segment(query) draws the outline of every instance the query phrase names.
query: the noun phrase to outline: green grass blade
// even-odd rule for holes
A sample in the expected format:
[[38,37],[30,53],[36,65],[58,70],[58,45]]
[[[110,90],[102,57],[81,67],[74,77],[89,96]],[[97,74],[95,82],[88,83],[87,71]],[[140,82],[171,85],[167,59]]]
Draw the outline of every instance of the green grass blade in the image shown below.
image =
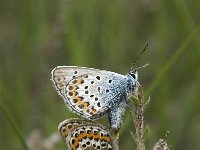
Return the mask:
[[187,49],[187,48],[189,45],[200,32],[200,26],[197,26],[189,35],[183,42],[181,46],[177,49],[175,53],[167,63],[163,66],[161,70],[155,78],[151,85],[150,86],[147,90],[145,95],[148,95],[152,93],[157,86],[158,86],[168,73],[169,71],[175,63],[180,58],[181,54],[183,54]]
[[15,122],[11,114],[7,108],[4,104],[2,100],[0,100],[0,107],[3,113],[3,114],[8,121],[11,126],[16,134],[25,150],[29,150],[28,146],[24,138],[23,137],[19,128]]

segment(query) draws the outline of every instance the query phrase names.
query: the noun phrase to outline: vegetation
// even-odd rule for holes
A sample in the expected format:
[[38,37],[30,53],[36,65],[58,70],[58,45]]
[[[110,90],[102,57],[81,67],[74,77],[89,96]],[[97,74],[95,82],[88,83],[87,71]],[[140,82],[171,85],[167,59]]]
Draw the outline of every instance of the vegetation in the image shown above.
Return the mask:
[[[200,17],[199,13],[200,3],[198,0],[171,0],[163,1],[143,0],[139,1],[133,0],[86,0],[82,1],[78,0],[59,0],[55,1],[39,0],[23,0],[19,1],[1,0],[0,11],[0,68],[0,122],[1,126],[0,143],[0,149],[9,150],[16,150],[27,149],[30,137],[35,130],[39,131],[42,142],[52,136],[57,130],[57,125],[64,119],[77,116],[69,111],[64,105],[61,98],[57,95],[50,81],[50,73],[53,68],[59,65],[71,65],[91,67],[117,72],[125,75],[130,69],[135,59],[146,44],[149,43],[148,49],[142,56],[135,66],[136,67],[149,63],[148,67],[139,70],[139,81],[144,90],[144,94],[146,99],[151,95],[151,101],[144,113],[145,117],[145,125],[148,125],[149,132],[145,137],[145,145],[146,149],[152,149],[153,145],[157,142],[159,138],[163,138],[169,129],[170,134],[167,138],[167,143],[173,146],[172,149],[199,149],[200,145],[200,118],[200,71],[199,67],[200,53],[200,27],[199,23]],[[120,149],[135,149],[136,146],[132,140],[131,132],[134,130],[133,119],[128,110],[124,118],[122,128],[120,131]],[[65,145],[61,139],[55,149],[64,149]],[[106,117],[100,121],[108,125]]]

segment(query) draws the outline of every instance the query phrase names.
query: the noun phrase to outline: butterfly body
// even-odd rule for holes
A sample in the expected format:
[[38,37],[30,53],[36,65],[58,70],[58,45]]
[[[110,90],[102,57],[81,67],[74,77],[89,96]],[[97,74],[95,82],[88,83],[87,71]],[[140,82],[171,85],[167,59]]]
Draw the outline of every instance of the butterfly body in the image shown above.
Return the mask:
[[108,113],[111,126],[111,128],[116,129],[120,128],[122,117],[125,111],[125,109],[129,100],[129,94],[135,94],[137,91],[137,87],[139,84],[137,80],[137,72],[131,72],[126,75],[123,75],[109,71],[101,70],[92,68],[88,68],[75,66],[59,66],[52,70],[52,80],[55,87],[58,92],[62,97],[69,108],[74,112],[85,118],[90,119],[98,119]]

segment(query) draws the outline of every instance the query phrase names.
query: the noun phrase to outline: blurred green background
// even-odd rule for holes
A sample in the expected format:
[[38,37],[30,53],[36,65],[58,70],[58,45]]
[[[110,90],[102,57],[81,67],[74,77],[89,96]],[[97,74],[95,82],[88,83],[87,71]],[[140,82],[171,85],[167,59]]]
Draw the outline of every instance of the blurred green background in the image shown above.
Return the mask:
[[[148,41],[149,47],[135,66],[136,67],[149,63],[151,65],[143,69],[139,70],[139,80],[143,87],[145,92],[146,99],[151,95],[151,101],[145,112],[145,122],[149,127],[149,131],[145,141],[147,149],[151,149],[158,139],[164,137],[167,130],[171,132],[167,139],[168,145],[173,145],[173,149],[200,149],[200,66],[200,28],[199,24],[200,18],[200,1],[196,0],[165,0],[160,1],[152,0],[81,0],[21,0],[17,1],[5,0],[0,0],[0,105],[0,149],[5,150],[19,150],[24,149],[22,137],[27,141],[34,143],[33,135],[36,134],[36,141],[39,140],[41,144],[34,144],[36,149],[40,149],[41,145],[52,144],[49,140],[53,133],[57,132],[57,125],[64,119],[77,116],[71,113],[65,106],[60,96],[58,96],[50,81],[50,73],[53,68],[59,65],[73,65],[91,67],[117,72],[125,75],[130,69],[139,52],[143,49]],[[120,149],[135,150],[135,145],[131,138],[130,132],[134,130],[134,125],[128,110],[123,121],[124,124],[120,132]],[[60,140],[52,149],[66,149],[66,145]],[[104,118],[104,125],[107,125],[107,120]]]

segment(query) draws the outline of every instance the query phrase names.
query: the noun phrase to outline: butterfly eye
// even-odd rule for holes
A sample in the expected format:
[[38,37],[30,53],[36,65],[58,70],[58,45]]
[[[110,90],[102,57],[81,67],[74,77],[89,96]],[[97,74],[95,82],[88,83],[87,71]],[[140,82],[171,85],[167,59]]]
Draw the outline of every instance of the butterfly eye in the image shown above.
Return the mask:
[[130,74],[135,80],[136,78],[136,77],[134,73],[132,72],[128,74]]

